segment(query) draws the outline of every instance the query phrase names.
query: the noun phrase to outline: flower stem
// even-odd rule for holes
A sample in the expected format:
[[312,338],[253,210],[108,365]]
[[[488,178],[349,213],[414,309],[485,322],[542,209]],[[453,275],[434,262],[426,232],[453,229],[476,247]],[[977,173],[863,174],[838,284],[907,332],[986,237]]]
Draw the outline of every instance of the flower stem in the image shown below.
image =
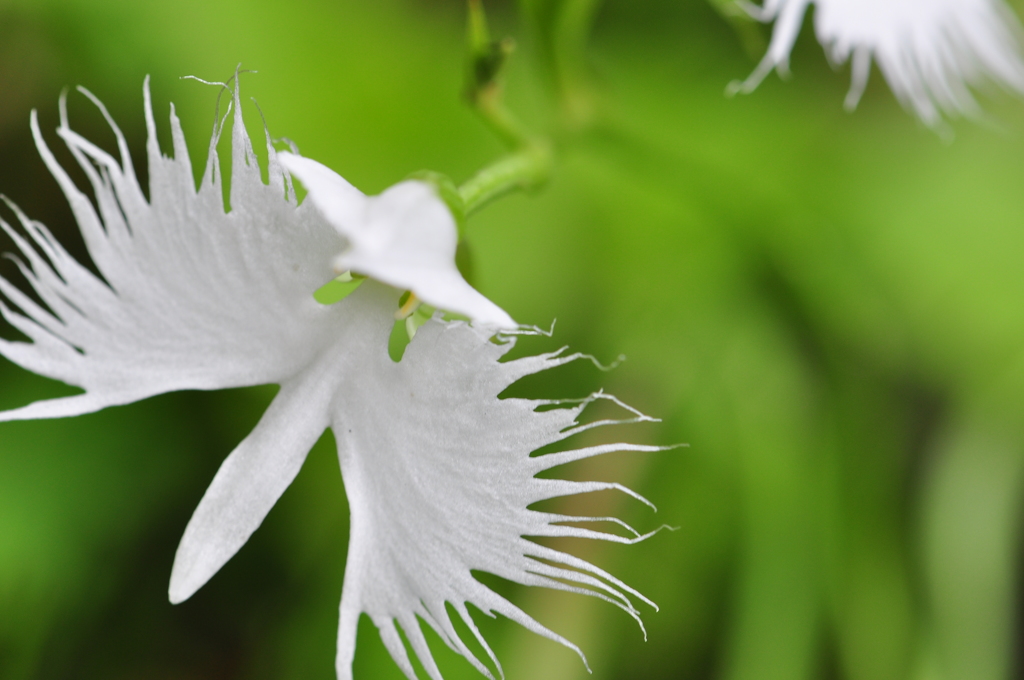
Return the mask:
[[504,104],[501,79],[502,69],[515,47],[514,41],[507,38],[498,42],[491,39],[481,0],[468,0],[469,19],[467,35],[468,51],[466,99],[483,121],[508,149],[508,153],[479,171],[458,188],[464,218],[496,199],[513,191],[535,189],[546,183],[551,174],[553,153],[549,142],[532,134]]
[[586,54],[587,43],[601,0],[564,0],[555,23],[552,39],[552,53],[564,124],[572,131],[584,130],[591,124],[594,113],[594,98],[589,81]]
[[481,87],[470,90],[467,94],[472,107],[494,134],[510,149],[516,149],[529,145],[531,141],[531,135],[529,131],[509,109],[503,104],[502,91],[500,84],[496,82],[490,82]]
[[538,188],[547,182],[551,174],[553,162],[552,153],[548,145],[538,142],[532,142],[517,151],[504,156],[479,171],[459,187],[458,191],[464,205],[464,210],[467,217],[495,199],[517,190],[528,190]]

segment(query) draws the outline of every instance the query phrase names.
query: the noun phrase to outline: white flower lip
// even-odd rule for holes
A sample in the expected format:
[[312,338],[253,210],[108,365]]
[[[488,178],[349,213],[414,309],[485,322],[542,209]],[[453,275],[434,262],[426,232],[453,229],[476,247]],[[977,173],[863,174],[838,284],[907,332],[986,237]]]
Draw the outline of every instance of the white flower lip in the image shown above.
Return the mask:
[[856,107],[867,84],[873,58],[877,63],[898,100],[933,129],[942,126],[944,116],[978,116],[981,110],[968,87],[989,79],[1013,93],[1024,94],[1024,60],[1021,53],[1021,26],[1003,0],[764,0],[762,7],[742,0],[739,5],[759,21],[775,22],[770,45],[762,61],[746,81],[731,83],[727,92],[752,92],[773,69],[788,75],[788,60],[809,4],[816,4],[815,31],[832,64],[842,64],[852,58],[852,82],[845,104],[848,109]]
[[465,315],[477,324],[503,329],[512,329],[518,326],[508,314],[469,285],[458,271],[454,261],[458,235],[455,222],[448,208],[428,183],[416,180],[407,180],[391,187],[378,196],[366,197],[331,169],[314,160],[282,151],[278,157],[283,166],[304,184],[309,197],[328,221],[349,243],[349,248],[338,256],[333,263],[338,271],[350,270],[413,293],[421,300],[436,307]]
[[[411,678],[416,676],[397,627],[432,678],[441,678],[419,625],[424,621],[487,678],[502,667],[470,616],[469,604],[489,615],[500,614],[581,654],[578,648],[472,577],[473,570],[487,571],[514,582],[589,595],[610,602],[640,622],[634,601],[653,604],[638,592],[587,561],[527,540],[528,536],[576,537],[634,544],[658,531],[642,534],[614,518],[567,516],[528,509],[541,500],[614,488],[647,503],[631,490],[613,483],[537,478],[538,473],[570,462],[615,451],[659,451],[662,447],[623,443],[605,444],[535,456],[532,452],[594,427],[651,419],[627,407],[625,420],[578,424],[578,416],[600,393],[573,403],[498,398],[517,379],[580,358],[556,353],[501,362],[516,338],[493,344],[489,327],[431,319],[420,329],[397,364],[386,353],[399,291],[371,280],[336,305],[319,305],[311,294],[331,273],[322,253],[342,250],[342,238],[313,206],[299,205],[267,135],[270,184],[264,184],[242,121],[237,83],[233,99],[231,210],[225,213],[216,146],[221,129],[215,127],[205,174],[197,192],[181,128],[172,112],[173,159],[160,154],[146,81],[145,90],[150,199],[140,189],[121,133],[115,128],[121,159],[114,158],[71,130],[63,111],[59,133],[92,185],[94,200],[80,191],[49,151],[33,117],[33,131],[39,151],[70,204],[101,279],[73,259],[46,230],[13,207],[22,231],[0,220],[24,258],[21,269],[43,306],[0,277],[0,313],[30,341],[0,340],[0,355],[31,371],[81,387],[85,394],[0,412],[0,421],[77,415],[171,391],[275,383],[282,387],[254,430],[226,458],[189,521],[176,554],[168,594],[175,604],[195,594],[247,541],[300,470],[310,448],[328,427],[334,432],[351,512],[352,530],[341,603],[336,667],[339,680],[351,680],[358,617],[369,614],[397,665]],[[335,216],[355,207],[366,224],[400,225],[400,238],[407,223],[447,227],[427,186],[409,181],[369,200],[338,178],[322,210]],[[388,230],[369,230],[352,253],[368,250],[385,272]],[[476,658],[452,624],[449,604],[488,655],[489,665]],[[447,264],[448,251],[424,249],[444,260],[439,264],[412,248],[429,274]],[[612,522],[629,536],[575,526],[582,522]]]

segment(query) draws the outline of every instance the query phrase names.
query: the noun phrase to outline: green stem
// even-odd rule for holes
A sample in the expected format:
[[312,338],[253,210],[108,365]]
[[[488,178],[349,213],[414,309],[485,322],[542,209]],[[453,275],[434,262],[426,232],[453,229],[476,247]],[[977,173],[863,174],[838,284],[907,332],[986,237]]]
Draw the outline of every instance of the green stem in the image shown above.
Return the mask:
[[532,134],[504,105],[500,77],[502,68],[514,49],[514,42],[510,39],[494,42],[490,36],[481,0],[469,0],[468,44],[469,54],[466,95],[472,107],[491,130],[509,148],[509,153],[476,173],[457,190],[463,219],[492,201],[513,191],[534,189],[546,183],[552,171],[552,152],[550,144]]
[[586,59],[586,47],[593,23],[600,5],[600,0],[564,0],[554,31],[554,47],[562,77],[572,79],[581,77],[585,69]]
[[532,143],[517,151],[505,156],[478,172],[459,187],[459,193],[464,205],[465,215],[468,216],[495,199],[517,190],[527,190],[540,187],[549,179],[553,163],[551,150],[548,146],[538,143]]
[[592,122],[595,104],[588,73],[586,50],[588,41],[601,0],[564,0],[554,26],[552,38],[552,53],[563,123],[570,132],[578,132],[588,127]]
[[525,126],[504,105],[502,101],[500,84],[492,83],[487,86],[473,93],[471,100],[474,109],[495,135],[499,137],[506,146],[511,149],[519,149],[531,145],[531,135]]

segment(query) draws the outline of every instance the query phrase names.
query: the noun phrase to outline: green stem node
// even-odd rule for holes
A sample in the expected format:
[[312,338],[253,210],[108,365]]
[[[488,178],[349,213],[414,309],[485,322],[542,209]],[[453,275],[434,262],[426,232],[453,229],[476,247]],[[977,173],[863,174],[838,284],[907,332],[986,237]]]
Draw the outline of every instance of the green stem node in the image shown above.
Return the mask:
[[519,120],[503,103],[501,85],[495,81],[485,86],[470,92],[470,100],[474,109],[495,135],[510,149],[517,149],[531,144],[531,136],[528,130]]
[[547,182],[551,174],[553,162],[551,149],[547,145],[534,142],[515,152],[501,158],[492,164],[482,169],[460,186],[458,191],[464,205],[464,213],[467,217],[495,199],[517,190],[529,190],[538,188]]

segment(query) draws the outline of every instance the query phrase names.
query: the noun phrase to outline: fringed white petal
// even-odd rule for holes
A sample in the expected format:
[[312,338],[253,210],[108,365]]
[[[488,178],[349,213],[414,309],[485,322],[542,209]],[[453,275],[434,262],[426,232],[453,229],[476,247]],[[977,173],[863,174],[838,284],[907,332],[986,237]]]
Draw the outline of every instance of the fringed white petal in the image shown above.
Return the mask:
[[855,108],[867,83],[872,58],[877,63],[900,102],[931,127],[941,126],[943,116],[977,115],[980,110],[968,87],[989,80],[1011,91],[1024,95],[1024,60],[1021,53],[1021,29],[1018,21],[1002,0],[765,0],[763,7],[742,3],[754,17],[764,21],[776,21],[768,53],[747,81],[729,86],[732,91],[751,92],[773,68],[786,74],[790,54],[806,10],[812,2],[816,5],[815,30],[832,63],[840,64],[852,59],[852,84],[845,106]]
[[316,161],[292,154],[280,153],[280,162],[304,184],[312,201],[323,213],[326,218],[349,242],[349,248],[334,260],[337,271],[349,270],[412,292],[425,302],[439,308],[465,315],[476,323],[502,329],[516,328],[516,324],[508,314],[469,285],[460,274],[455,264],[457,228],[450,211],[428,183],[412,180],[399,183],[378,196],[366,197],[333,171]]
[[537,501],[605,489],[627,490],[615,484],[536,478],[541,471],[576,460],[613,451],[653,451],[658,447],[617,444],[533,457],[530,453],[592,426],[575,424],[582,409],[599,394],[569,407],[538,411],[554,403],[497,397],[518,378],[576,359],[559,353],[500,363],[512,343],[494,344],[483,332],[459,322],[448,323],[432,320],[419,330],[400,363],[391,362],[383,346],[365,358],[362,373],[349,379],[334,401],[332,423],[351,511],[350,543],[341,605],[337,667],[340,680],[350,680],[358,618],[362,612],[372,617],[390,654],[410,679],[416,676],[396,628],[397,623],[431,679],[441,678],[419,626],[424,620],[452,649],[466,657],[487,678],[493,674],[459,637],[446,609],[447,602],[474,635],[500,673],[500,666],[469,615],[468,604],[490,615],[500,614],[581,654],[579,649],[476,580],[471,570],[488,572],[511,581],[592,595],[613,603],[640,621],[633,599],[651,603],[630,587],[587,562],[528,540],[525,536],[574,536],[632,543],[645,537],[628,528],[630,538],[562,524],[568,522],[604,520],[563,516],[527,509]]
[[183,389],[213,389],[283,381],[304,369],[331,341],[341,319],[339,309],[316,304],[311,294],[333,276],[326,255],[343,247],[343,242],[316,211],[298,206],[272,148],[268,144],[270,185],[264,183],[241,119],[238,87],[233,100],[231,211],[225,212],[216,146],[221,129],[215,128],[205,175],[197,192],[181,127],[171,108],[174,159],[160,155],[147,82],[144,90],[151,197],[147,200],[137,181],[123,137],[99,102],[91,97],[115,131],[120,159],[116,159],[70,129],[63,101],[58,132],[89,180],[95,203],[75,185],[47,147],[33,113],[32,132],[43,159],[68,200],[101,279],[73,259],[42,225],[13,209],[24,235],[3,220],[0,225],[14,240],[22,259],[21,271],[46,308],[0,278],[0,291],[14,307],[0,302],[2,316],[30,339],[29,343],[0,340],[0,354],[27,369],[84,389],[84,395],[34,404],[0,414],[0,420],[68,416],[135,401],[158,393]]

